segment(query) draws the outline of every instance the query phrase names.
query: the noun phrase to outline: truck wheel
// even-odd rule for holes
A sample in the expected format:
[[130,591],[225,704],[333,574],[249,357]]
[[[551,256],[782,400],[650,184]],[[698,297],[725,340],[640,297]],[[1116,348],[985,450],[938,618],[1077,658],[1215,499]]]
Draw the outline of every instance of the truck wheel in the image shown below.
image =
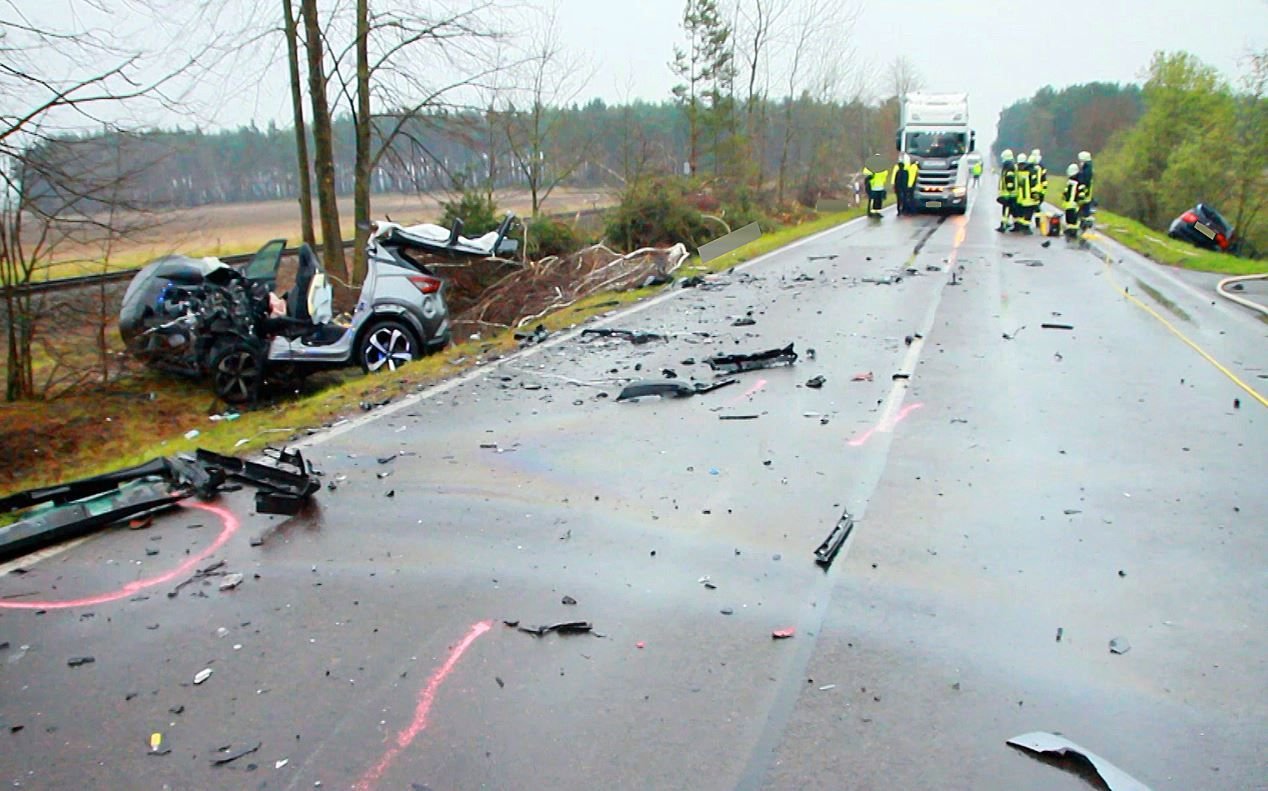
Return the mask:
[[402,322],[392,319],[382,319],[372,322],[362,335],[357,347],[357,360],[366,373],[384,370],[393,371],[421,356],[421,349],[411,329]]
[[209,357],[215,395],[230,404],[252,403],[258,399],[263,380],[264,368],[263,356],[257,346],[238,340],[217,346]]

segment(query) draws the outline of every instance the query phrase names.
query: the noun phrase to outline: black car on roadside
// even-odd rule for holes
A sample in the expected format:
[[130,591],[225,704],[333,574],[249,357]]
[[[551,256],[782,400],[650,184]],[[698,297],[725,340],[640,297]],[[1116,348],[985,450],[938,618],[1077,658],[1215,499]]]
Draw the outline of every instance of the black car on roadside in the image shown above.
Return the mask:
[[1235,250],[1237,242],[1234,227],[1215,209],[1203,203],[1198,203],[1194,208],[1183,213],[1171,223],[1168,234],[1172,238],[1178,239],[1208,250],[1228,252]]

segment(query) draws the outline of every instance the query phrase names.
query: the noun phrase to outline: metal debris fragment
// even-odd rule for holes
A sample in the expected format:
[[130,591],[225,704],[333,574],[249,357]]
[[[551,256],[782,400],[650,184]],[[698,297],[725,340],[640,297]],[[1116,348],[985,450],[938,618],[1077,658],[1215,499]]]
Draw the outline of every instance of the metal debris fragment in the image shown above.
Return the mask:
[[814,389],[821,389],[826,382],[826,378],[820,374],[806,381],[805,386]]
[[1072,760],[1076,769],[1089,764],[1111,791],[1150,791],[1147,786],[1129,775],[1102,757],[1061,736],[1045,732],[1034,732],[1020,735],[1007,740],[1007,744],[1037,754],[1053,754],[1059,759]]
[[688,397],[709,392],[736,383],[736,379],[727,379],[707,384],[701,383],[689,384],[680,380],[649,380],[628,384],[618,395],[616,400],[621,401],[650,396]]
[[853,517],[848,511],[844,511],[830,534],[815,550],[816,563],[826,569],[830,566],[839,551],[852,530],[854,523]]

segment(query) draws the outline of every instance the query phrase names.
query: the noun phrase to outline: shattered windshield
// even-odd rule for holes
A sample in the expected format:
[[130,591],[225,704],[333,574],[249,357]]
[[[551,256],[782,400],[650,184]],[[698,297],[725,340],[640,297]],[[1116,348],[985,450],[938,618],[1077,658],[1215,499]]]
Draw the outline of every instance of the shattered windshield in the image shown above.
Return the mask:
[[964,154],[966,150],[966,133],[952,132],[907,132],[906,139],[905,152],[914,156],[923,157],[945,157],[958,156]]

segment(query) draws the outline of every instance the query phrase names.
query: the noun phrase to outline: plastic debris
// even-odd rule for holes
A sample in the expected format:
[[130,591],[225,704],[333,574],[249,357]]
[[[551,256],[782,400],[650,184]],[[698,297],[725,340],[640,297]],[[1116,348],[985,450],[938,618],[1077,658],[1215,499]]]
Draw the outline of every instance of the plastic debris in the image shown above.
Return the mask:
[[738,327],[747,326],[752,326],[756,324],[756,321],[751,317],[745,316],[747,317],[741,317],[732,322],[732,326]]
[[1131,650],[1131,646],[1125,637],[1115,637],[1109,641],[1109,649],[1111,653],[1120,655],[1125,654]]
[[794,637],[795,633],[795,627],[786,627],[784,628],[777,629],[772,632],[772,639],[778,640],[783,639],[788,639]]
[[214,766],[219,766],[227,764],[237,760],[247,755],[257,752],[262,747],[262,742],[256,742],[253,746],[247,747],[234,751],[223,750],[219,751],[221,755],[210,762]]
[[1063,330],[1072,330],[1074,329],[1073,325],[1060,323],[1042,323],[1040,327],[1044,329]]
[[590,633],[593,629],[593,625],[587,621],[568,621],[547,625],[543,625],[530,627],[526,626],[517,626],[518,630],[539,637],[550,633],[571,634]]
[[821,389],[826,382],[826,378],[820,374],[806,381],[805,386],[814,389]]
[[664,336],[653,333],[620,329],[593,328],[582,330],[582,337],[612,337],[624,339],[635,345],[639,345],[658,340],[667,340]]
[[242,582],[244,578],[244,574],[236,572],[226,575],[224,579],[219,586],[220,591],[232,590],[239,586]]
[[205,668],[199,671],[194,677],[193,682],[196,685],[200,685],[210,678],[214,671],[210,668]]
[[562,596],[561,604],[568,606],[575,606],[577,603],[576,599],[569,595]]
[[784,347],[751,354],[719,355],[706,360],[712,370],[728,373],[736,373],[767,368],[782,365],[791,365],[796,363],[798,356],[794,349],[795,344],[791,343]]
[[727,379],[707,384],[701,383],[689,384],[680,380],[647,380],[629,384],[618,394],[616,400],[621,401],[650,396],[688,397],[709,392],[736,383],[736,379]]
[[201,432],[197,429],[191,429],[184,434],[184,439],[191,440],[197,438]]
[[850,381],[859,382],[869,382],[874,381],[874,376],[872,372],[868,371],[869,372],[860,372],[853,375]]
[[95,662],[95,657],[91,656],[79,656],[77,657],[73,657],[67,660],[67,665],[70,667],[77,667],[88,664],[91,664]]

